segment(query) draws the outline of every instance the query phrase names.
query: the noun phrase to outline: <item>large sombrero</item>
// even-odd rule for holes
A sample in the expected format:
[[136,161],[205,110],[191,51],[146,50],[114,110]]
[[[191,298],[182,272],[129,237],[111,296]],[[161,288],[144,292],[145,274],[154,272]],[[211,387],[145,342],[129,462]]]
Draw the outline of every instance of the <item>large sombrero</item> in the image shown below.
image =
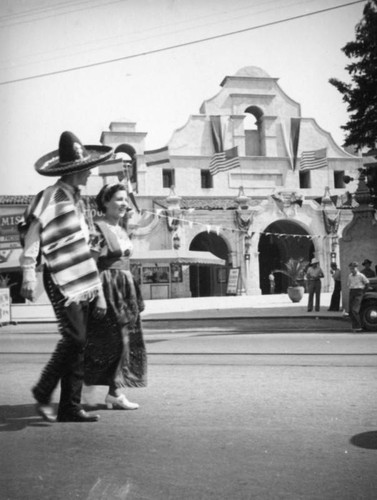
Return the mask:
[[90,169],[107,160],[113,154],[113,150],[110,146],[96,145],[82,145],[81,141],[71,132],[66,131],[61,134],[59,144],[59,149],[43,156],[35,164],[35,169],[39,174],[47,176],[60,176],[68,174],[75,173]]

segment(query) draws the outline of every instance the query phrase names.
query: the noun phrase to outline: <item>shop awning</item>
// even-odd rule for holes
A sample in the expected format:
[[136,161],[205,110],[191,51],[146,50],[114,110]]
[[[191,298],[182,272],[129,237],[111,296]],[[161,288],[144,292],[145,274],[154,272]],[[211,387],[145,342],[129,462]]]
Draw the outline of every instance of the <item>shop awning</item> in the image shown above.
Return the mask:
[[154,264],[169,263],[176,263],[184,265],[191,265],[195,264],[200,265],[219,266],[223,266],[226,264],[225,260],[219,258],[210,252],[204,251],[197,251],[168,249],[166,250],[151,250],[141,253],[135,252],[131,259],[132,263],[150,263]]
[[[145,252],[137,253],[135,252],[131,259],[132,263],[150,263],[154,264],[169,263],[176,263],[184,265],[194,265],[192,264],[215,266],[225,266],[225,260],[219,258],[210,252],[204,251],[197,251],[168,249],[166,250],[150,250]],[[0,270],[8,270],[8,271],[20,269],[19,259],[22,249],[13,249],[9,250],[9,254],[0,259]]]

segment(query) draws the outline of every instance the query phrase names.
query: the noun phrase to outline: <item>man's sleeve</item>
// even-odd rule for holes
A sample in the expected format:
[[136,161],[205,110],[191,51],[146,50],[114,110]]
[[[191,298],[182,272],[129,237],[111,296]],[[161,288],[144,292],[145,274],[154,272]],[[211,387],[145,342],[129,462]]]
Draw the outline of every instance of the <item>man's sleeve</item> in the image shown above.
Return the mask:
[[29,282],[36,281],[36,275],[37,259],[39,254],[40,246],[40,222],[36,219],[31,222],[31,223],[27,232],[24,239],[24,247],[19,261],[23,272],[23,282]]

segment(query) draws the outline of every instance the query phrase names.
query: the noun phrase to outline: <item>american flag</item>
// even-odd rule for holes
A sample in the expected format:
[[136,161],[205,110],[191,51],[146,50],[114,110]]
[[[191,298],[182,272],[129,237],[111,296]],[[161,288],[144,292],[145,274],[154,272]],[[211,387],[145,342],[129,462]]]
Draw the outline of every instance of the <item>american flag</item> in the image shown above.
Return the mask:
[[235,168],[240,167],[238,155],[238,147],[236,146],[221,152],[215,153],[212,158],[210,164],[209,169],[212,176],[220,172],[226,171]]
[[302,152],[300,162],[300,170],[302,171],[316,169],[326,167],[328,166],[327,155],[327,150],[328,149],[324,148],[319,150]]

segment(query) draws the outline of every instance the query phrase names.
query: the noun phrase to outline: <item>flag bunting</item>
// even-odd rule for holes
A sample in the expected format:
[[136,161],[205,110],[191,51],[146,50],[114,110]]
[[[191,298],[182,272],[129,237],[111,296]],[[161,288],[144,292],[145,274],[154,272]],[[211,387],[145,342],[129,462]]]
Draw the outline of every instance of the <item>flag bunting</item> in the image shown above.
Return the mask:
[[148,167],[153,166],[165,164],[169,164],[170,163],[169,154],[169,150],[167,146],[165,146],[165,147],[153,150],[144,151],[145,162]]
[[220,172],[226,171],[240,166],[238,155],[238,148],[237,146],[224,150],[223,143],[223,135],[221,117],[220,115],[210,116],[211,132],[214,150],[214,154],[210,163],[209,169],[212,176]]
[[293,165],[293,170],[295,170],[296,166],[298,147],[299,143],[300,131],[300,123],[301,119],[299,118],[291,118],[291,127],[290,142],[292,154],[293,158],[292,157]]
[[[238,229],[221,226],[213,226],[186,219],[182,215],[179,218],[179,223],[183,225],[187,224],[191,229],[194,225],[202,227],[203,231],[209,232],[214,231],[219,234],[227,231],[234,234],[237,233],[241,236],[245,235],[245,229]],[[271,236],[280,239],[295,238],[299,239],[301,238],[313,240],[316,239],[327,239],[331,240],[335,235],[333,230],[331,234],[293,234],[287,233],[265,232],[252,231],[250,234],[254,235],[255,234]],[[156,209],[155,211],[151,211],[142,209],[141,214],[153,215],[161,219],[166,219],[170,217],[167,210]],[[189,213],[189,210],[183,209],[181,213]],[[337,216],[337,227],[339,227],[339,219]]]

